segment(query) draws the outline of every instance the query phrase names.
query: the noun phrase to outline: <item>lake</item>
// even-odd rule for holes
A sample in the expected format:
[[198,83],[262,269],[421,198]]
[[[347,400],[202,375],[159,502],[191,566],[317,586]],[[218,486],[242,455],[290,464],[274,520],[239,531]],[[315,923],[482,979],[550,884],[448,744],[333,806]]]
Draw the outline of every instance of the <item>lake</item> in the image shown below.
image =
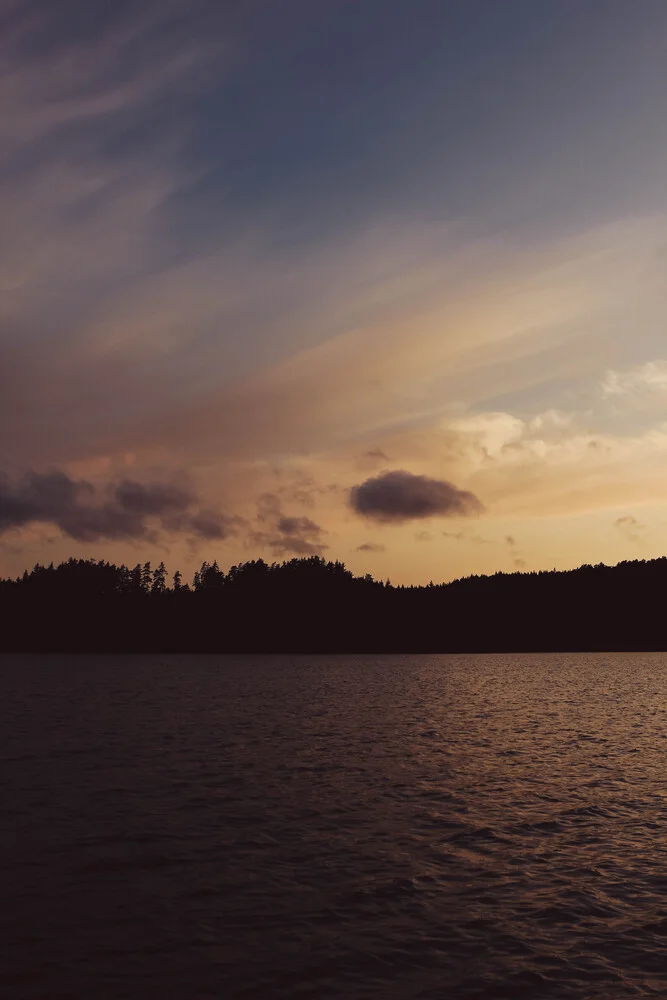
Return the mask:
[[667,992],[667,655],[663,654],[509,656],[254,656],[0,657],[0,709],[2,832],[2,995],[17,998],[363,998],[606,998],[664,996]]

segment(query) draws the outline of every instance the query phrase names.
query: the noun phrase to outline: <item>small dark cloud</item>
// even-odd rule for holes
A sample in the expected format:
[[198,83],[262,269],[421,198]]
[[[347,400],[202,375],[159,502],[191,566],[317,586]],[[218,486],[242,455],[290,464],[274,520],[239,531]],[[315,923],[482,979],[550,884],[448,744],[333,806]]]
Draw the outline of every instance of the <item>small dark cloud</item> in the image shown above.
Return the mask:
[[192,533],[204,539],[211,540],[222,540],[235,533],[236,526],[242,523],[242,519],[235,516],[224,515],[214,511],[204,509],[188,516],[187,526]]
[[631,515],[626,515],[616,519],[612,525],[628,540],[637,543],[643,543],[641,533],[645,530],[646,526]]
[[449,482],[413,474],[402,470],[394,470],[368,479],[363,483],[352,488],[350,495],[350,505],[355,512],[367,518],[382,522],[400,522],[437,516],[468,516],[479,513],[484,509],[477,497],[468,491],[460,490]]
[[613,525],[618,528],[625,528],[630,527],[634,529],[643,529],[645,526],[635,518],[629,515],[628,515],[617,518]]
[[276,555],[318,555],[327,547],[322,538],[326,531],[309,517],[288,515],[283,513],[279,496],[273,493],[265,493],[257,501],[257,520],[262,527],[258,530],[250,532],[248,542],[253,545],[267,546]]
[[43,474],[31,472],[15,483],[5,476],[0,479],[0,534],[35,523],[51,523],[64,534],[81,542],[127,539],[156,539],[156,527],[208,538],[224,538],[230,533],[235,519],[223,514],[199,509],[197,495],[173,484],[155,483],[146,484],[126,479],[101,490],[85,480],[73,480],[64,472],[58,470]]
[[364,452],[363,457],[376,460],[385,461],[390,461],[389,457],[382,449],[378,448],[374,448]]
[[415,541],[426,542],[430,541],[434,538],[429,532],[425,531],[419,531],[415,536]]
[[244,519],[235,515],[231,515],[211,510],[204,509],[188,513],[182,522],[180,531],[194,538],[200,538],[207,541],[221,541],[237,534],[239,527],[245,523]]
[[507,535],[504,539],[509,548],[513,563],[516,568],[520,570],[526,567],[527,563],[522,557],[518,547],[515,537],[511,535]]
[[321,531],[320,527],[311,519],[305,516],[281,516],[277,523],[278,530],[283,534],[290,536],[301,536],[309,534],[314,534]]
[[373,543],[363,543],[357,547],[355,551],[363,552],[376,553],[385,552],[385,546],[381,544]]

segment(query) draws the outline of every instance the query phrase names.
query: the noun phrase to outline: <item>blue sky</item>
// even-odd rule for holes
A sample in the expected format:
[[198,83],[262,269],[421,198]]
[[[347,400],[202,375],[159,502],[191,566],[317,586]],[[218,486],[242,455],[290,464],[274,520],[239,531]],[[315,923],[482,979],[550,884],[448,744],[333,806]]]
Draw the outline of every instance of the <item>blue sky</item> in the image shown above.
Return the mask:
[[[113,2],[0,0],[3,113],[0,128],[0,474],[0,569],[10,573],[33,561],[84,550],[135,561],[159,544],[185,566],[194,565],[208,542],[221,562],[316,551],[345,559],[356,569],[414,581],[475,571],[657,554],[665,545],[667,350],[665,346],[667,9],[662,0],[471,0],[272,2]],[[194,505],[224,517],[224,537],[199,538],[147,522],[127,537],[74,538],[46,507],[20,520],[2,519],[2,501],[14,510],[28,475],[55,471],[91,486],[98,503],[124,479],[144,483],[188,481]],[[349,503],[353,486],[398,469],[475,493],[485,511],[474,523],[452,510],[428,514],[428,523],[364,518]],[[320,533],[286,537],[278,523],[306,515]],[[521,556],[502,539],[526,539]]]

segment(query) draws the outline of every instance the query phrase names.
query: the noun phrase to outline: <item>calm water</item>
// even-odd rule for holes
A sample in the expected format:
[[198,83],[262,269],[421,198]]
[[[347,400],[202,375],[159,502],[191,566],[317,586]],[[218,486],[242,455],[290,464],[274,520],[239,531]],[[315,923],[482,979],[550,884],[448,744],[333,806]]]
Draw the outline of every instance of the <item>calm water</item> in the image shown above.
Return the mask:
[[617,998],[667,995],[667,654],[624,655],[303,657],[0,657],[1,829],[2,998],[394,998]]

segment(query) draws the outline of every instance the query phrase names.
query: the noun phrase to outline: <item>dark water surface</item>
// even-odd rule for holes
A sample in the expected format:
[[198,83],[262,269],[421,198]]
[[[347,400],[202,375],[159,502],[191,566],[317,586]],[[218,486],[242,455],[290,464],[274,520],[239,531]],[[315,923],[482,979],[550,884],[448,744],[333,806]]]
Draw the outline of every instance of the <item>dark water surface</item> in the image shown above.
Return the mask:
[[477,998],[617,998],[667,995],[667,654],[622,655],[295,657],[0,657],[1,823],[0,882],[3,998]]

